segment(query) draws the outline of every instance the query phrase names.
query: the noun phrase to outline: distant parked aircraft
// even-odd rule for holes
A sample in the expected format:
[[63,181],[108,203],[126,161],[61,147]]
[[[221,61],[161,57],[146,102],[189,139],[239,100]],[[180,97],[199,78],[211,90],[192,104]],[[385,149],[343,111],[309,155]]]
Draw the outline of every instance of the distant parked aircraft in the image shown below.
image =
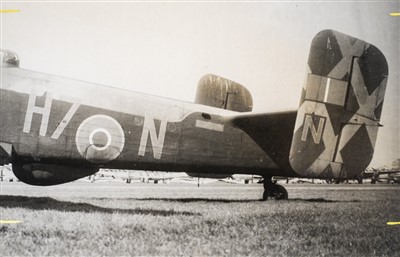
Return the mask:
[[[398,170],[381,170],[372,168],[371,167],[372,171],[364,171],[354,177],[345,179],[341,178],[331,179],[327,179],[328,184],[333,182],[337,184],[345,182],[349,180],[356,180],[359,184],[363,183],[365,179],[369,179],[371,183],[371,184],[375,184],[377,182],[398,183],[400,183],[400,171]],[[386,177],[382,177],[381,175],[387,175]]]
[[[273,182],[273,176],[333,179],[344,179],[353,177],[365,170],[372,158],[380,119],[388,73],[388,67],[384,56],[375,46],[347,35],[331,30],[324,30],[317,34],[312,41],[308,62],[308,71],[298,110],[264,113],[252,113],[253,102],[249,91],[242,85],[214,75],[206,75],[199,81],[195,104],[141,94],[125,90],[77,81],[27,70],[20,69],[18,56],[9,51],[2,51],[2,85],[0,89],[0,164],[11,163],[14,174],[23,182],[34,185],[52,185],[69,182],[95,173],[102,168],[187,172],[201,176],[214,176],[237,174],[252,174],[264,177],[264,198],[286,199],[288,195],[284,187]],[[278,80],[274,86],[282,86]],[[288,62],[291,56],[285,56]]]
[[[156,184],[160,182],[165,183],[168,181],[180,179],[185,179],[189,177],[186,173],[167,172],[142,171],[132,170],[118,170],[102,169],[94,175],[99,175],[100,179],[102,178],[115,180],[120,181],[127,183],[138,182],[147,183],[151,183],[151,182]],[[97,180],[99,179],[94,179]]]
[[[372,168],[373,172],[364,172],[359,175],[363,179],[371,179],[371,183],[374,184],[377,182],[397,183],[400,183],[400,170],[381,170]],[[386,177],[382,177],[381,175],[386,175]]]

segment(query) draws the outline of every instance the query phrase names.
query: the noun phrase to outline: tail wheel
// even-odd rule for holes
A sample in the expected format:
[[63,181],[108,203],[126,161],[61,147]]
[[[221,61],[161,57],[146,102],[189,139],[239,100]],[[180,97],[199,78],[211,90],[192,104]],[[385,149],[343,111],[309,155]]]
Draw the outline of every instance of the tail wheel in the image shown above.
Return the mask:
[[276,200],[287,200],[288,198],[288,193],[287,191],[283,186],[279,185],[275,185],[275,189],[273,194],[273,198]]
[[265,189],[263,195],[263,199],[264,201],[269,199],[280,200],[287,200],[288,198],[288,193],[286,189],[283,186],[275,184],[271,184],[268,188]]

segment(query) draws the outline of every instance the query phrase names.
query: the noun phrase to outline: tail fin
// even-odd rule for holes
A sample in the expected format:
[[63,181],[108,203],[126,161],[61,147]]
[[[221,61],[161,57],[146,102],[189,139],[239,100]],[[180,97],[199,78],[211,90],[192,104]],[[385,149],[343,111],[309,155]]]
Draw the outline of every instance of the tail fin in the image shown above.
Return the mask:
[[331,178],[345,178],[352,177],[362,172],[369,164],[373,155],[378,129],[388,75],[388,67],[384,55],[374,46],[363,41],[332,30],[326,30],[317,34],[313,39],[308,60],[309,71],[302,95],[299,109],[297,115],[289,158],[292,168],[300,175],[308,177]]
[[250,92],[242,85],[232,81],[212,74],[209,74],[202,77],[199,82],[196,95],[195,103],[230,110],[238,112],[248,112],[252,110],[253,101]]

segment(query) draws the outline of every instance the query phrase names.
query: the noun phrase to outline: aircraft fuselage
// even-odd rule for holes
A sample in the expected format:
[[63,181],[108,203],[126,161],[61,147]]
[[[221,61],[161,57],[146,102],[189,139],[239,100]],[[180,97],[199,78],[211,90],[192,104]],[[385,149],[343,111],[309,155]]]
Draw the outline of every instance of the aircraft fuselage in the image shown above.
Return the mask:
[[[283,171],[266,152],[263,145],[230,121],[230,117],[239,113],[222,109],[136,93],[129,91],[82,82],[12,67],[4,67],[2,71],[1,104],[0,143],[12,145],[13,151],[13,162],[41,162],[74,165],[86,165],[115,168],[212,173],[232,173],[295,175],[289,170]],[[294,121],[289,131],[293,131]],[[290,133],[287,137],[291,140]]]

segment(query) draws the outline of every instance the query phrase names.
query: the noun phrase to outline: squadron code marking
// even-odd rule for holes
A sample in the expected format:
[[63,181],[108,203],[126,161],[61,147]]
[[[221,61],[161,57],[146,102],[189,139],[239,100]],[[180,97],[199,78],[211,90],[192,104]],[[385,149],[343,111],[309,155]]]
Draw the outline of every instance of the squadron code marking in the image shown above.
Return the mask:
[[[120,124],[113,118],[108,115],[94,115],[84,120],[78,127],[75,137],[75,142],[80,155],[90,161],[97,163],[104,163],[116,159],[123,150],[125,142],[125,134]],[[144,117],[135,117],[134,122],[135,126],[143,126],[138,155],[145,156],[149,136],[152,147],[153,157],[156,159],[161,159],[167,129],[167,125],[170,125],[168,129],[172,132],[176,131],[176,125],[170,124],[165,120],[160,120],[160,125],[158,134],[157,134],[155,122],[150,113],[146,113]],[[31,133],[34,114],[41,116],[39,135],[46,138],[53,100],[52,93],[47,91],[40,96],[38,96],[36,91],[32,89],[28,102],[23,129],[23,133]],[[65,97],[67,102],[72,104],[63,118],[58,124],[50,138],[58,140],[81,105],[80,99]],[[5,145],[0,141],[0,150],[4,149],[7,154],[11,156],[11,145]],[[37,106],[36,101],[38,97],[44,97],[44,106]],[[99,134],[106,138],[104,142],[99,141]],[[213,130],[222,131],[221,128],[207,128]],[[128,130],[128,134],[132,133]],[[224,126],[216,124],[218,126]]]

